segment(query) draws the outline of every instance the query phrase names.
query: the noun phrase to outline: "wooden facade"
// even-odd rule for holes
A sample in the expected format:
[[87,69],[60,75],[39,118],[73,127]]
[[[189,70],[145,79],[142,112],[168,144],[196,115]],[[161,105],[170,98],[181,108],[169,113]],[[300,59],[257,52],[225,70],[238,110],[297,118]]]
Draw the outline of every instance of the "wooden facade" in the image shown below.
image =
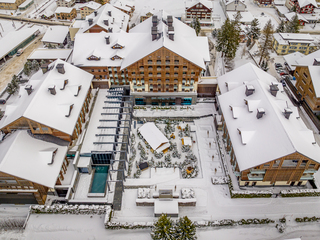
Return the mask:
[[[295,70],[294,75],[296,78],[296,89],[298,94],[301,98],[301,100],[305,100],[305,101],[313,112],[318,113],[320,112],[320,98],[316,96],[315,89],[314,90],[313,80],[311,77],[308,66],[297,66]],[[318,79],[314,79],[314,81],[318,81]]]
[[77,13],[75,8],[72,8],[72,9],[69,13],[65,12],[56,12],[56,18],[60,20],[71,20],[77,17]]
[[166,48],[163,47],[139,60],[127,67],[128,77],[131,87],[131,91],[136,92],[184,92],[197,91],[197,87],[198,79],[203,69]]
[[297,0],[287,0],[286,2],[286,6],[290,9],[292,9],[294,7],[296,8],[296,12],[299,13],[313,14],[314,13],[314,9],[317,7],[311,4],[309,4],[307,5],[302,7],[299,5],[299,1]]
[[230,163],[234,170],[235,174],[238,178],[239,184],[241,186],[270,186],[274,185],[289,186],[298,186],[305,185],[308,180],[313,180],[313,174],[320,168],[320,164],[305,156],[297,152],[275,159],[270,159],[270,161],[243,171],[240,171],[237,161],[236,154],[233,149],[231,140],[229,136],[227,128],[223,117],[222,115],[223,131],[223,136],[226,141],[227,145],[227,150],[230,154]]
[[210,21],[211,19],[212,9],[207,7],[200,2],[191,7],[186,9],[186,15],[187,19],[192,19],[197,18],[200,20],[206,20]]

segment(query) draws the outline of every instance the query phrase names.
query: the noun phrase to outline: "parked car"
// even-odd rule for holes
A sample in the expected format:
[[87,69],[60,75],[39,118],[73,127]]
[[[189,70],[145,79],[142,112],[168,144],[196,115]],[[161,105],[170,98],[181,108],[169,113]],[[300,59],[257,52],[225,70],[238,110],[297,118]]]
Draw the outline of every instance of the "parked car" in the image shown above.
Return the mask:
[[281,63],[275,63],[275,67],[276,69],[281,68],[283,67]]
[[286,75],[288,75],[288,73],[284,71],[279,73],[281,76]]
[[22,48],[18,49],[18,50],[16,55],[19,56],[23,53],[24,50]]
[[0,104],[6,104],[6,100],[4,99],[0,99]]
[[282,79],[281,82],[284,88],[285,86],[286,88],[286,83],[284,79]]

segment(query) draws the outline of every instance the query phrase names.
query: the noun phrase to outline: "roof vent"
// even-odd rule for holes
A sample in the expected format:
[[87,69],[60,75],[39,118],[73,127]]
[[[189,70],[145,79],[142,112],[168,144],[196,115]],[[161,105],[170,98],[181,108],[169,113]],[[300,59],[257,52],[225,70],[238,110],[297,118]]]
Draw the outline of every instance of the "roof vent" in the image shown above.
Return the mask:
[[256,114],[257,119],[258,119],[262,118],[265,113],[265,110],[262,108],[258,108],[257,111],[257,116]]
[[79,85],[77,91],[77,92],[74,96],[78,97],[76,96],[78,96],[80,91],[82,87],[82,85]]
[[103,21],[106,26],[109,26],[109,21],[107,20],[105,20]]
[[57,63],[56,69],[57,69],[59,73],[64,74],[65,73],[64,64],[62,63],[58,64]]
[[110,11],[108,11],[108,16],[112,16],[112,12]]
[[246,91],[245,92],[246,96],[252,95],[255,90],[254,86],[252,85],[246,85]]
[[276,97],[277,93],[279,90],[278,86],[277,85],[272,83],[270,86],[270,93],[274,96]]
[[32,85],[26,85],[25,89],[27,92],[29,96],[32,92],[34,90],[32,89]]
[[43,73],[44,75],[48,70],[48,65],[50,64],[47,63],[43,63],[45,64],[41,64],[41,66],[40,66]]
[[97,16],[98,12],[97,14],[97,11],[94,11],[94,16]]
[[65,117],[69,117],[71,114],[71,112],[73,108],[74,104],[71,104],[69,107],[69,111],[68,115],[65,115]]
[[289,108],[285,108],[284,110],[284,114],[285,118],[289,119],[290,115],[294,112]]
[[88,19],[89,26],[91,26],[93,23],[93,19],[91,18]]
[[52,95],[56,95],[55,85],[51,85],[53,86],[49,86],[48,89]]
[[320,64],[320,58],[315,58],[313,64],[315,66],[319,66]]
[[110,44],[110,36],[106,36],[105,38],[107,46],[108,45]]
[[59,90],[64,90],[66,85],[68,84],[68,79],[64,80],[63,87]]

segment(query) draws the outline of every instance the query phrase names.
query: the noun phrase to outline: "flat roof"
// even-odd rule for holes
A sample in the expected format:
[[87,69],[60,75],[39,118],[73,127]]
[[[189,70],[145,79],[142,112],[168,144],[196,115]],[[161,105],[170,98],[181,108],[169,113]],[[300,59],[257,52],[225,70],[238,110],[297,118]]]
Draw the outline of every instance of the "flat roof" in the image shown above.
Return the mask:
[[56,59],[67,60],[70,56],[73,50],[71,49],[36,49],[29,55],[28,59],[32,60],[34,59],[38,60],[47,59]]

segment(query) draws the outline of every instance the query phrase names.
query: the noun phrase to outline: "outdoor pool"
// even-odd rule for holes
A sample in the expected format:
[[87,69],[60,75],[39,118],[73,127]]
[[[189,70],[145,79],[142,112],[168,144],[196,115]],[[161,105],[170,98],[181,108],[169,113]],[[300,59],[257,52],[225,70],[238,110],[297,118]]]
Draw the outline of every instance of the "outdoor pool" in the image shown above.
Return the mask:
[[96,166],[92,168],[96,169],[95,170],[94,177],[92,182],[91,189],[90,193],[105,193],[106,181],[108,173],[109,166]]

